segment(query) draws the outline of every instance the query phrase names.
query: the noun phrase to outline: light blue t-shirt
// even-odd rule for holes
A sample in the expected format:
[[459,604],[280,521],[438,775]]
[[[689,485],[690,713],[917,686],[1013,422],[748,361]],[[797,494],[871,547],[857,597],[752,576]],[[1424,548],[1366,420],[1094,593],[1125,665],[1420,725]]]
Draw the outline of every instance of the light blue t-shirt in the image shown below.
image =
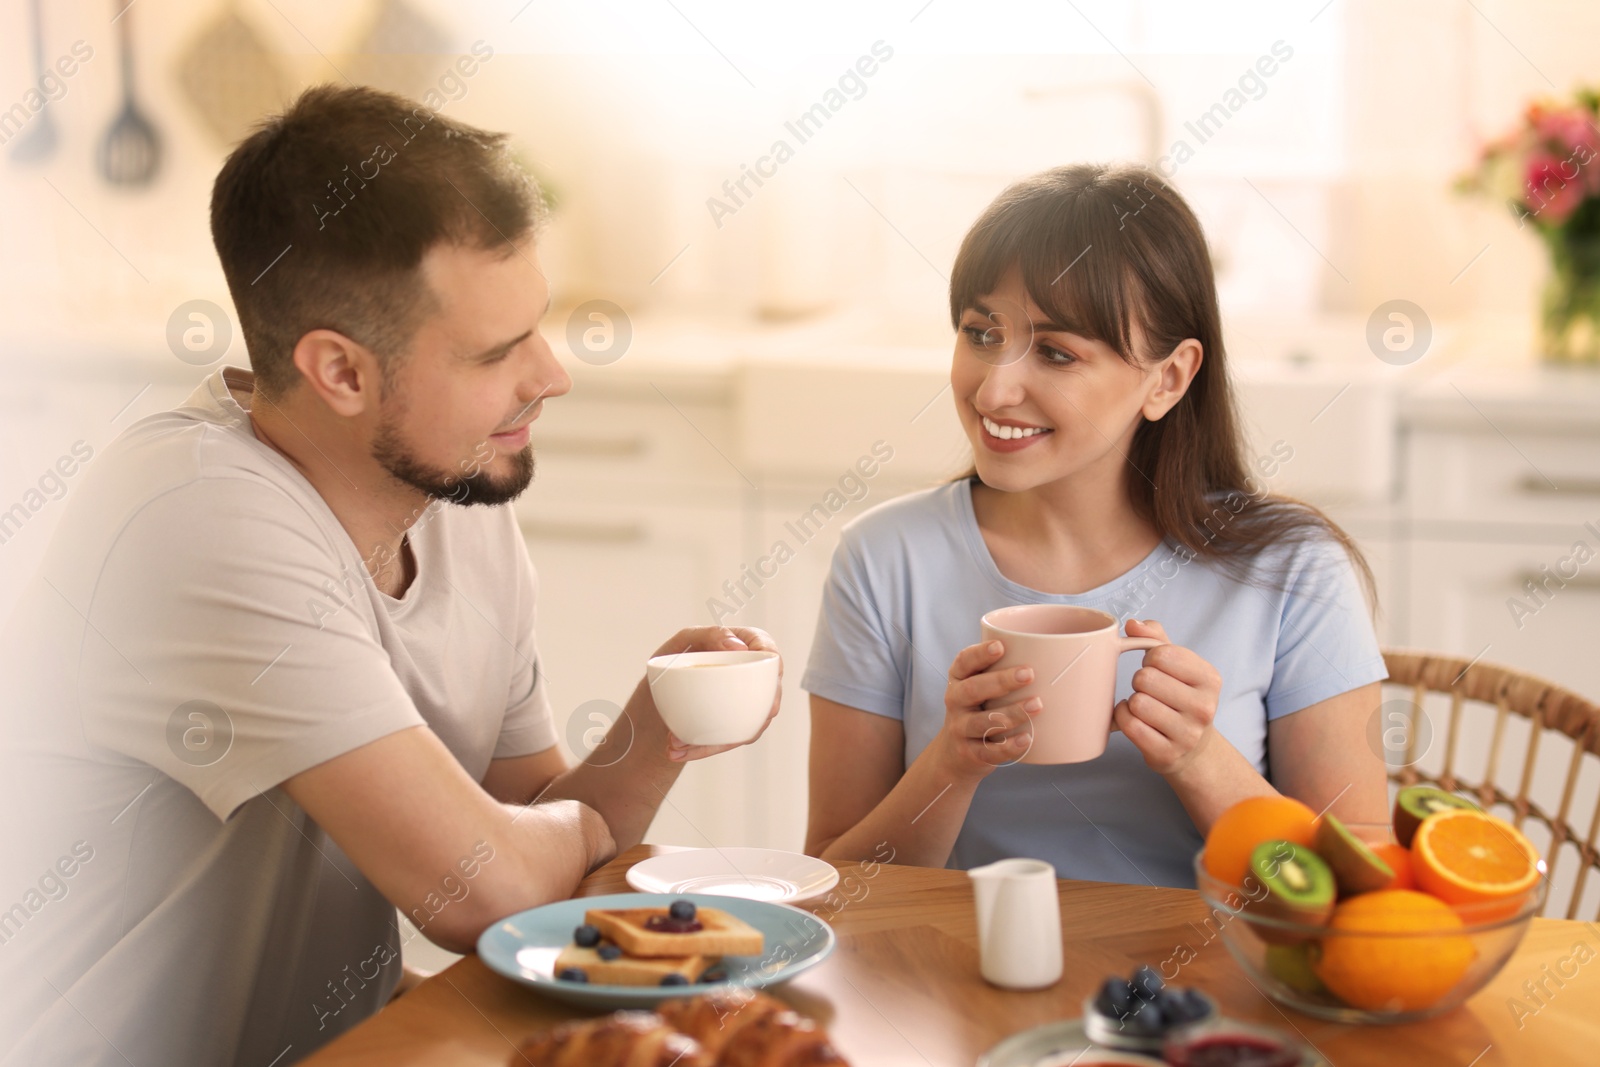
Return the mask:
[[[1192,649],[1218,669],[1224,683],[1214,725],[1270,781],[1267,722],[1388,676],[1353,564],[1332,537],[1264,549],[1250,566],[1261,582],[1243,582],[1166,541],[1126,574],[1080,595],[1047,594],[1012,582],[999,571],[975,521],[969,481],[958,481],[882,503],[846,525],[834,555],[803,688],[828,700],[903,721],[908,767],[938,733],[945,718],[943,699],[950,663],[961,649],[981,640],[979,619],[988,611],[1011,604],[1056,603],[1095,607],[1118,617],[1158,620],[1175,643]],[[1115,731],[1102,757],[1069,766],[1016,764],[995,769],[979,786],[947,866],[962,870],[1014,855],[1047,860],[1066,878],[1193,888],[1192,858],[1203,840],[1166,779],[1150,769],[1127,737]],[[1127,698],[1142,655],[1133,652],[1119,658],[1116,700]]]

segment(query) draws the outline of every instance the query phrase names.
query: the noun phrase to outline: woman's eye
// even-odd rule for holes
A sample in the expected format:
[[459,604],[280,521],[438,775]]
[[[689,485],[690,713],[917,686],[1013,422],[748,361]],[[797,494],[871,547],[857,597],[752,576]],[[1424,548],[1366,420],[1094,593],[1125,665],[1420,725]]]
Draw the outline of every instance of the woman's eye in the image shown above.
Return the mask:
[[[987,325],[979,323],[962,326],[961,331],[973,347],[979,349],[991,349],[1005,346],[1007,339],[1004,327],[997,325]],[[1070,353],[1050,345],[1041,343],[1035,347],[1047,364],[1061,366],[1068,365],[1078,362],[1077,357]]]
[[994,347],[1003,344],[1004,340],[1003,332],[998,326],[968,325],[961,328],[962,332],[966,335],[969,342],[976,347],[981,348]]

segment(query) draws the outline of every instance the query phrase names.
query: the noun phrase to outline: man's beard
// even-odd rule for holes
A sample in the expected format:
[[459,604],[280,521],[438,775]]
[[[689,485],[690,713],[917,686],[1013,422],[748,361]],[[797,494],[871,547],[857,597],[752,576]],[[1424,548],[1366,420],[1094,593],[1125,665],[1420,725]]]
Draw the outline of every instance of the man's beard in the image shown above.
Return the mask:
[[[511,456],[514,471],[503,480],[495,480],[486,468],[474,459],[465,460],[455,472],[435,468],[416,458],[398,433],[398,420],[386,419],[381,423],[373,445],[373,458],[393,477],[433,498],[448,500],[459,505],[498,505],[512,501],[526,489],[534,476],[535,460],[531,444]],[[475,466],[479,468],[473,473],[466,472]]]

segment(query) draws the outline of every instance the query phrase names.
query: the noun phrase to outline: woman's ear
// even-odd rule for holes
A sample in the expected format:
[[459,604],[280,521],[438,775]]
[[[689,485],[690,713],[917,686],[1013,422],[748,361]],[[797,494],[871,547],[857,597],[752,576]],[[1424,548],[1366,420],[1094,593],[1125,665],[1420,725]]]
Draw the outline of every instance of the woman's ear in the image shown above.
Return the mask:
[[1147,420],[1156,421],[1163,417],[1184,395],[1203,361],[1203,351],[1200,342],[1192,337],[1180,342],[1164,361],[1154,368],[1155,382],[1140,411]]

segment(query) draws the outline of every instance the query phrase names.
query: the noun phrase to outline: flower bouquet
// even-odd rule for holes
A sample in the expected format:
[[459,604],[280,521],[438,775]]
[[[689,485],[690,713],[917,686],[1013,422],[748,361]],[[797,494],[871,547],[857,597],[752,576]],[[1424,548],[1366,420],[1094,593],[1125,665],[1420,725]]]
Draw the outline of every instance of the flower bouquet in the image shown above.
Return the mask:
[[1541,313],[1542,356],[1550,362],[1600,364],[1600,91],[1580,89],[1570,102],[1537,102],[1529,105],[1516,129],[1484,147],[1478,166],[1460,180],[1461,189],[1505,199],[1520,228],[1531,226],[1543,240],[1551,255],[1552,273],[1544,291]]

